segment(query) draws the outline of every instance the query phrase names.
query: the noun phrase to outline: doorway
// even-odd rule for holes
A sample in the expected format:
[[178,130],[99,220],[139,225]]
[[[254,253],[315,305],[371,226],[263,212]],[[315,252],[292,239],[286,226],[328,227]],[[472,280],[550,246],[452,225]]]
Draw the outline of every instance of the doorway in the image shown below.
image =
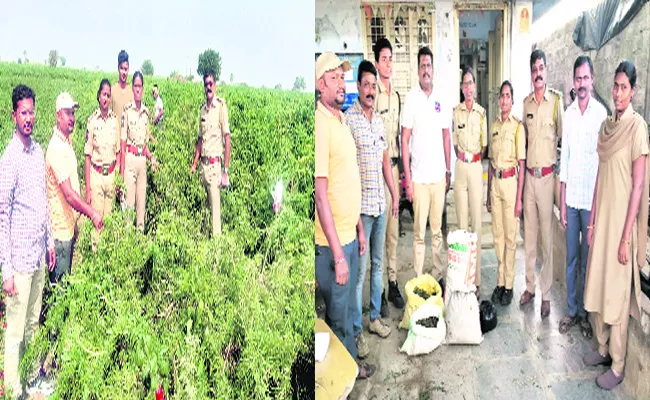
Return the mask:
[[[507,23],[509,17],[507,4],[491,3],[457,3],[455,13],[455,26],[457,42],[458,68],[458,87],[459,103],[464,100],[460,86],[462,69],[466,66],[472,67],[475,73],[476,86],[475,101],[486,109],[488,132],[490,132],[492,123],[497,117],[499,113],[499,89],[501,84],[505,79],[509,79],[509,37]],[[488,134],[488,147],[490,137]]]

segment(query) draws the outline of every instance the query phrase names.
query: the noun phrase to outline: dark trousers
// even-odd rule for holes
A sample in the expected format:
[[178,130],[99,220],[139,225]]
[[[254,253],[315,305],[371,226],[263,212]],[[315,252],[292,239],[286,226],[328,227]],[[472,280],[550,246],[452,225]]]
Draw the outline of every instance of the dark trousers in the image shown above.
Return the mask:
[[58,283],[64,275],[70,273],[72,260],[73,246],[73,241],[72,239],[68,241],[63,241],[55,240],[56,261],[54,270],[49,272],[49,278],[51,283]]

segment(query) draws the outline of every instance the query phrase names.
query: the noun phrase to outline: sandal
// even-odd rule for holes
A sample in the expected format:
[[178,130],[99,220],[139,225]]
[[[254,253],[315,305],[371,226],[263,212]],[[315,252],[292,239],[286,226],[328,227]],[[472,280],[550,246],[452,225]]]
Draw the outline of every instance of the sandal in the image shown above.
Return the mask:
[[566,315],[560,322],[559,327],[559,331],[562,335],[563,334],[569,331],[572,327],[578,323],[579,323],[579,317],[573,317],[569,315]]
[[580,323],[579,321],[580,329],[584,337],[588,339],[591,339],[593,335],[593,331],[591,326],[586,316],[585,318],[581,318]]
[[357,363],[358,367],[358,375],[356,379],[361,380],[367,379],[371,377],[375,372],[376,368],[374,365],[365,363]]

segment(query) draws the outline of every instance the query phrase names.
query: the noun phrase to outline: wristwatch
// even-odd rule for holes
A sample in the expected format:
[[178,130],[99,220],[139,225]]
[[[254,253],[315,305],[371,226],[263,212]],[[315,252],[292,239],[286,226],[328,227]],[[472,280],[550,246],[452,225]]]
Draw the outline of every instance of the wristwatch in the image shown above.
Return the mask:
[[448,171],[447,169],[446,174],[451,175],[451,171],[449,169]]

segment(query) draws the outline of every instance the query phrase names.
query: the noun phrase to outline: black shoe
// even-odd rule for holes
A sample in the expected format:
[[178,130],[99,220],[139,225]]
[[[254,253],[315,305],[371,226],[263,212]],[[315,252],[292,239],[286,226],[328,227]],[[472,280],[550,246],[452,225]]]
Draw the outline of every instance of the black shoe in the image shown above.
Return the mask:
[[[494,290],[492,295],[491,300],[493,304],[501,303],[505,288],[504,286],[497,286]],[[512,291],[510,291],[511,293],[511,298],[512,296]]]
[[511,289],[506,289],[503,293],[503,295],[501,299],[501,305],[506,306],[510,304],[512,300],[513,296],[513,290]]
[[401,309],[404,307],[404,301],[400,293],[399,288],[397,282],[389,281],[388,300],[393,303],[393,304],[396,308]]
[[388,304],[386,300],[385,294],[385,290],[383,293],[382,291],[380,314],[382,318],[387,318],[389,317],[389,313]]

